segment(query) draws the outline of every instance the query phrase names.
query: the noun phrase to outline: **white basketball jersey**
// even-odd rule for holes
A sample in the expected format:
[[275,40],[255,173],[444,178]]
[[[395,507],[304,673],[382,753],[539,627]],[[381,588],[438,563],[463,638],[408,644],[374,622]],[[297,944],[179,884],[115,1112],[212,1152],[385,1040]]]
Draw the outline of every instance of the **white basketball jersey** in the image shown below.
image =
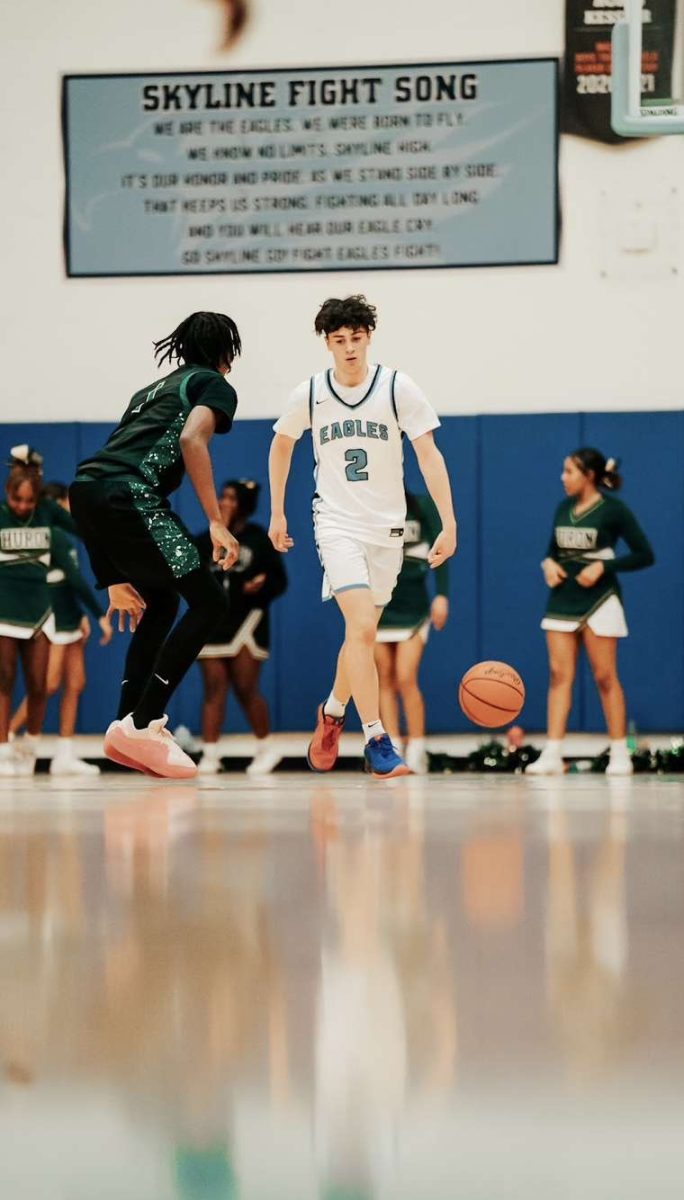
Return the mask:
[[370,544],[383,545],[402,544],[406,511],[403,473],[403,448],[394,392],[397,372],[379,365],[373,368],[366,391],[358,401],[351,403],[342,398],[335,386],[332,369],[311,377],[309,388],[309,402],[312,439],[316,465],[315,470],[316,492],[313,504],[314,519],[317,531],[337,530],[352,533]]

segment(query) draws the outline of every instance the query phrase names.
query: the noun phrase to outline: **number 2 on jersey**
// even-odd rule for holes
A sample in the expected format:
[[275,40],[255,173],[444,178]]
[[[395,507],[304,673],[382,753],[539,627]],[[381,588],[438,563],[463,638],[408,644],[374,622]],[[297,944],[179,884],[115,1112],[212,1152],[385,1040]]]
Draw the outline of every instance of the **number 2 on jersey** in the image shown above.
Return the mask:
[[367,465],[368,459],[367,453],[363,448],[347,450],[345,454],[345,460],[348,464],[346,468],[346,477],[348,481],[355,482],[366,481],[369,477],[368,472],[364,469]]

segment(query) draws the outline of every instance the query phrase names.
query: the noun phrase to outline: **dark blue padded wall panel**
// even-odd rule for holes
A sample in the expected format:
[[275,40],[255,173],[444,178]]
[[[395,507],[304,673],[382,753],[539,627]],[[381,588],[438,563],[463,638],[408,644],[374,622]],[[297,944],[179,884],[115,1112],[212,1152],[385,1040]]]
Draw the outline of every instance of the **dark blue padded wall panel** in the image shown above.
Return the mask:
[[[563,494],[560,477],[564,455],[579,445],[580,419],[577,414],[481,417],[481,515],[478,532],[480,549],[481,636],[479,658],[509,661],[521,674],[526,684],[527,700],[520,722],[529,730],[545,729],[548,670],[544,635],[539,627],[546,603],[546,590],[539,564],[545,555],[555,510]],[[581,696],[578,688],[570,720],[570,729],[582,728]]]
[[[654,542],[658,561],[654,570],[624,577],[626,607],[632,635],[621,649],[621,667],[631,714],[641,731],[684,727],[684,489],[681,466],[684,443],[684,413],[446,417],[437,438],[450,468],[461,526],[461,551],[451,567],[451,620],[444,634],[431,636],[421,673],[431,731],[472,729],[458,709],[454,693],[459,676],[475,660],[492,657],[511,660],[525,676],[529,699],[522,719],[529,730],[544,729],[548,674],[544,638],[538,626],[546,599],[540,568],[554,512],[562,493],[559,477],[563,454],[585,441],[624,458],[625,496]],[[288,494],[288,519],[296,544],[286,561],[291,586],[273,610],[273,655],[263,672],[264,690],[271,706],[274,729],[309,729],[317,704],[330,686],[343,625],[333,604],[320,602],[321,573],[312,537],[311,498],[313,488],[311,447],[306,437],[296,449]],[[103,444],[111,424],[0,425],[0,452],[5,458],[10,446],[27,440],[45,453],[45,477],[69,479],[77,461]],[[218,483],[231,476],[256,478],[264,484],[256,519],[268,521],[267,458],[271,435],[270,421],[238,421],[230,436],[216,439],[212,447]],[[128,636],[116,635],[112,646],[101,650],[94,635],[87,649],[89,685],[81,710],[80,727],[84,732],[102,732],[115,711]],[[194,667],[173,703],[170,718],[198,730],[201,695],[199,669]],[[570,727],[603,730],[603,721],[593,685],[583,668]],[[174,504],[192,530],[203,528],[204,518],[187,482]],[[407,447],[406,468],[408,485],[419,491],[423,486],[411,448]],[[232,731],[246,728],[241,712],[232,704],[226,727]],[[53,705],[48,728],[56,728]],[[91,577],[83,554],[83,573]]]
[[[422,665],[420,679],[425,699],[428,725],[432,733],[462,731],[473,729],[457,705],[457,685],[464,672],[477,660],[479,632],[479,608],[477,586],[478,540],[478,478],[479,422],[475,417],[446,418],[435,436],[446,462],[451,480],[459,525],[459,551],[449,565],[450,620],[442,633],[431,632]],[[426,489],[411,446],[406,446],[406,479],[410,490],[424,493]],[[431,595],[434,590],[430,580]]]
[[[596,446],[606,455],[620,458],[625,487],[619,496],[630,507],[652,542],[656,556],[656,565],[648,570],[620,575],[630,635],[619,647],[619,668],[626,695],[628,711],[638,730],[681,730],[684,725],[684,560],[684,412],[654,412],[650,413],[592,413],[583,415],[582,444]],[[606,729],[597,693],[585,663],[582,668],[585,726],[589,731]]]

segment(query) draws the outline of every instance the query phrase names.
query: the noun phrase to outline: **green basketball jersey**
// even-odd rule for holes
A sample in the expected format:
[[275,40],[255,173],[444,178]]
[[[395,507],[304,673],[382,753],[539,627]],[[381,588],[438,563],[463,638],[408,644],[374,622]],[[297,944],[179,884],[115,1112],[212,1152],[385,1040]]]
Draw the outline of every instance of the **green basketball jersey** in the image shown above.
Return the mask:
[[237,405],[237,395],[233,388],[217,370],[189,365],[180,367],[164,378],[147,385],[134,394],[122,419],[102,449],[79,465],[76,476],[80,479],[124,478],[140,480],[165,497],[178,488],[184,475],[184,466],[180,444],[180,436],[191,409],[197,405],[207,406],[217,414],[217,432],[225,433],[230,430]]
[[[559,586],[550,590],[546,613],[547,617],[568,621],[586,620],[611,595],[622,596],[616,572],[642,569],[654,563],[654,555],[649,542],[634,516],[627,506],[613,496],[603,494],[591,508],[576,517],[574,499],[568,498],[559,503],[546,556],[562,565],[569,577]],[[603,561],[604,573],[594,587],[584,588],[576,582],[577,575],[589,564],[598,560]],[[615,548],[619,541],[625,541],[629,552],[616,557]]]
[[[430,598],[426,581],[430,570],[427,558],[430,549],[441,529],[441,522],[436,508],[429,496],[408,496],[404,541],[404,555],[402,568],[389,605],[384,610],[379,624],[379,628],[406,629],[417,627],[430,615]],[[448,564],[444,563],[435,571],[437,595],[448,595]]]

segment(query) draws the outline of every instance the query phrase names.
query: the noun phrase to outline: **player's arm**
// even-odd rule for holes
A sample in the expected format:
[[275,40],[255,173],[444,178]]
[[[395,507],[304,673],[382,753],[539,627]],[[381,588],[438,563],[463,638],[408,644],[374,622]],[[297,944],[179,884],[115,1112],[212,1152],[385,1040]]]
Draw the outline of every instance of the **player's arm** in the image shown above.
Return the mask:
[[412,443],[420,469],[428,491],[438,511],[442,527],[428,555],[428,561],[432,569],[436,569],[455,553],[457,545],[457,527],[449,479],[444,459],[434,440],[433,432],[429,431],[416,438]]
[[180,437],[181,454],[189,477],[209,524],[209,532],[213,549],[213,559],[225,570],[232,566],[238,558],[239,543],[226,528],[221,518],[208,446],[216,430],[217,418],[213,409],[197,403],[190,412]]
[[275,549],[285,554],[294,544],[293,539],[288,535],[285,511],[285,493],[296,439],[280,433],[276,432],[271,444],[269,456],[269,478],[271,501],[271,516],[269,528],[269,537]]

